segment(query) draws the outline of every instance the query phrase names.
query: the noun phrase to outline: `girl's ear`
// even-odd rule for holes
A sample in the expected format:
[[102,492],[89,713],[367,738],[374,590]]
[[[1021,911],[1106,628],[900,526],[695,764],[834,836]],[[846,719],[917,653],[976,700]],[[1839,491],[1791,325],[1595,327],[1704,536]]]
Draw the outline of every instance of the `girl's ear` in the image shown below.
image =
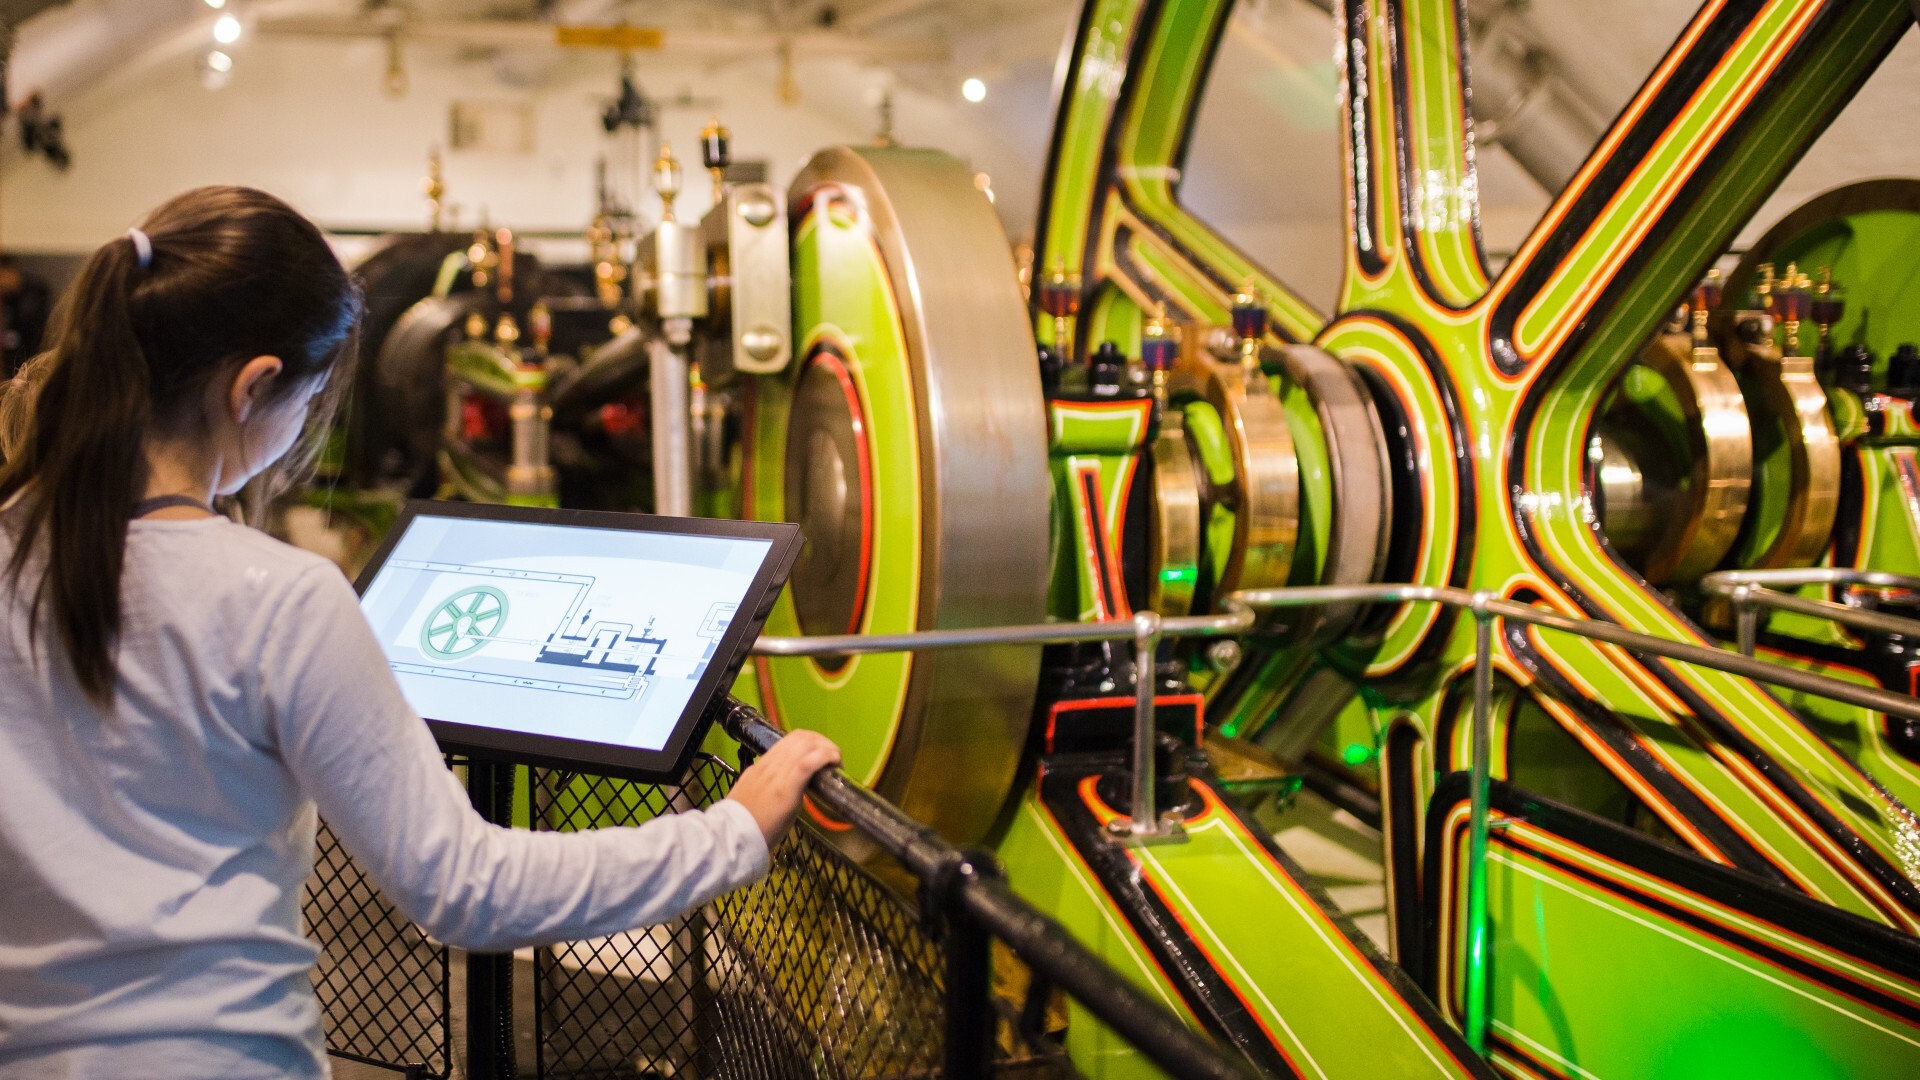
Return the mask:
[[262,354],[248,361],[237,372],[230,387],[227,402],[230,415],[236,424],[244,424],[254,410],[269,394],[283,370],[283,362],[277,357]]

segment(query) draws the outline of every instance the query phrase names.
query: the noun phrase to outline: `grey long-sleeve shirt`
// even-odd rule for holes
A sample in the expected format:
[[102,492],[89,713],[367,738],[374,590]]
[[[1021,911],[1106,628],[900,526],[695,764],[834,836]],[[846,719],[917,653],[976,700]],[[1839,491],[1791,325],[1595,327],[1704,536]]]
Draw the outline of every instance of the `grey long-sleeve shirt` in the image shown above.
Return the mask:
[[[497,828],[480,819],[396,684],[344,578],[327,562],[225,520],[132,522],[127,548],[117,698],[105,714],[83,696],[48,625],[29,646],[28,589],[0,588],[0,1077],[318,1077],[326,1074],[320,1019],[307,974],[317,950],[301,934],[298,899],[312,865],[316,806],[356,860],[400,909],[438,939],[463,948],[494,949],[600,936],[666,920],[765,873],[767,848],[750,814],[737,802],[661,818],[640,827],[555,835]],[[0,530],[0,567],[13,553],[7,530]]]

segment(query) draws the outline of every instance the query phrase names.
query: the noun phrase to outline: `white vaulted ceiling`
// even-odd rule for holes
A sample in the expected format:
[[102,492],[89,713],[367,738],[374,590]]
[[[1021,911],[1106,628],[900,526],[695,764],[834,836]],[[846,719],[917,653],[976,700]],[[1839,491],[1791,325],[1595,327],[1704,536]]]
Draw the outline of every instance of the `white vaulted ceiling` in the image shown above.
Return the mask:
[[[445,141],[447,109],[455,99],[521,103],[538,119],[538,146],[524,157],[448,154],[450,197],[468,209],[546,229],[577,228],[591,212],[593,159],[604,150],[596,127],[619,70],[612,53],[552,49],[544,23],[630,23],[678,29],[699,47],[636,57],[642,87],[666,104],[661,131],[684,148],[711,111],[734,126],[739,156],[765,159],[779,181],[824,142],[872,140],[880,125],[879,101],[890,94],[897,137],[949,149],[990,175],[1001,214],[1017,240],[1030,230],[1053,105],[1056,58],[1081,5],[1069,0],[227,0],[248,26],[229,86],[209,92],[197,72],[216,13],[202,0],[0,1],[0,20],[41,6],[18,29],[7,90],[16,103],[38,88],[64,117],[76,164],[66,175],[22,156],[10,134],[0,158],[0,246],[87,247],[177,187],[233,179],[282,189],[331,225],[417,228],[423,214],[417,186],[428,147]],[[1195,209],[1270,260],[1299,264],[1313,294],[1331,293],[1324,249],[1337,243],[1339,189],[1329,0],[1242,0],[1228,45],[1269,68],[1218,74],[1206,103],[1187,188]],[[1506,148],[1482,146],[1480,198],[1489,247],[1510,250],[1545,206],[1556,181],[1631,95],[1692,13],[1676,0],[1471,0],[1481,112],[1495,112]],[[1761,226],[1814,191],[1861,176],[1920,174],[1911,102],[1920,86],[1920,46],[1907,42],[1761,215]],[[1545,69],[1551,82],[1528,109],[1509,114],[1523,60]],[[389,30],[397,33],[410,85],[404,98],[385,93]],[[989,87],[984,103],[962,101],[959,83],[975,76]]]

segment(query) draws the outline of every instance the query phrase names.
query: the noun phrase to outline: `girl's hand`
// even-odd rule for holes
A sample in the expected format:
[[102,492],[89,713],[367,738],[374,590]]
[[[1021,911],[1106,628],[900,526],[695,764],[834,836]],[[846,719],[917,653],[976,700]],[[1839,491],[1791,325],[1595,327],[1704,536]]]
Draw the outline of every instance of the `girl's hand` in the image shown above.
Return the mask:
[[793,820],[806,787],[814,775],[823,768],[840,764],[841,758],[838,747],[822,735],[809,730],[797,730],[782,738],[741,773],[727,797],[744,805],[758,824],[769,849],[776,845]]

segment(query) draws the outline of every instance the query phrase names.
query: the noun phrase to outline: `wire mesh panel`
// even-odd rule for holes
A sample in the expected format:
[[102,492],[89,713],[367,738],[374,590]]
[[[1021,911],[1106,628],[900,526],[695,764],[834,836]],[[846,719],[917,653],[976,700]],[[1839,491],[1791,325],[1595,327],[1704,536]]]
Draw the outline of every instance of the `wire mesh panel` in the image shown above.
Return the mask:
[[434,943],[377,892],[323,821],[319,827],[314,873],[308,882],[302,908],[309,934],[322,950],[311,973],[325,1026],[329,1052],[397,1069],[419,1065],[428,1076],[445,1077],[450,1073],[451,1023],[448,989],[449,961],[447,949]]
[[[696,1047],[697,919],[681,919],[658,927],[598,940],[567,943],[535,951],[537,1060],[542,1077],[629,1077],[676,1072],[692,1061]],[[534,769],[531,802],[534,828],[565,831],[605,826],[641,824],[663,813],[705,805],[725,791],[726,773],[718,762],[698,757],[683,788],[652,786],[555,770]]]
[[715,1058],[711,1075],[747,1080],[819,1076],[859,1078],[925,1076],[938,1071],[945,1018],[945,956],[896,896],[808,829],[796,828],[774,854],[770,873],[762,881],[717,902],[712,924]]
[[[561,946],[537,952],[536,1025],[541,1076],[555,1079],[673,1075],[745,1080],[907,1078],[939,1075],[944,1031],[944,953],[902,899],[807,827],[795,827],[773,854],[768,876],[687,918],[647,932]],[[733,775],[723,763],[701,756],[683,787],[654,787],[560,771],[534,770],[533,813],[536,828],[563,829],[639,824],[661,813],[704,806],[724,795]],[[1022,1049],[1010,1054],[1003,1045],[1002,1056],[1029,1062],[1048,1061]]]

